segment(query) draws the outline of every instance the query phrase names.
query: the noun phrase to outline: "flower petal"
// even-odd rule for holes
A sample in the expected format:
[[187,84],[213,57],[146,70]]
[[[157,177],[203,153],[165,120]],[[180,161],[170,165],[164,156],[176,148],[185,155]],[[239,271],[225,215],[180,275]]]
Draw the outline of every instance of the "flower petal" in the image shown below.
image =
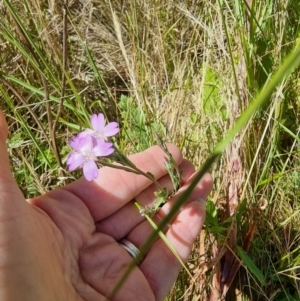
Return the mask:
[[67,163],[69,171],[73,171],[74,170],[83,164],[86,159],[82,154],[75,152],[71,152],[73,153],[70,153],[68,158]]
[[104,136],[109,137],[114,135],[118,133],[119,131],[118,123],[116,122],[110,122],[112,123],[108,123],[103,129],[103,132]]
[[86,160],[83,166],[83,173],[86,180],[90,181],[97,178],[99,173],[96,163],[92,160]]
[[97,139],[97,144],[94,148],[93,151],[93,155],[97,157],[102,156],[107,156],[114,152],[113,144],[109,142],[104,141],[103,139]]
[[82,138],[86,138],[88,136],[93,136],[94,132],[94,131],[90,129],[87,129],[83,131],[78,134],[77,137]]
[[66,164],[69,165],[72,163],[74,156],[74,155],[77,153],[73,151],[69,153],[67,159]]
[[72,148],[76,150],[79,149],[81,141],[80,143],[80,137],[78,136],[74,136],[68,143],[68,145]]
[[97,132],[101,132],[104,127],[106,122],[103,114],[101,112],[100,114],[96,115],[98,114],[93,114],[91,117],[91,123],[93,130]]
[[94,147],[94,138],[91,136],[87,135],[85,138],[80,138],[82,139],[82,143],[81,143],[79,151],[80,150],[83,154],[87,155],[91,153]]

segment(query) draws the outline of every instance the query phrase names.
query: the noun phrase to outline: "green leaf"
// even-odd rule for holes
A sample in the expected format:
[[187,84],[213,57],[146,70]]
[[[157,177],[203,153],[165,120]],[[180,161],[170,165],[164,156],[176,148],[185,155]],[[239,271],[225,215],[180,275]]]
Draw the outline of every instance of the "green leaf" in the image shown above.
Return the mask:
[[206,204],[206,217],[205,224],[209,227],[213,226],[217,226],[218,225],[217,210],[215,205],[212,200],[208,200]]
[[154,192],[154,194],[156,197],[155,206],[154,204],[155,213],[159,208],[159,207],[165,203],[167,201],[168,197],[168,192],[167,188],[164,188],[159,191]]
[[257,267],[250,257],[247,254],[241,247],[237,246],[237,252],[244,264],[247,268],[257,279],[260,283],[262,285],[266,285],[266,282],[264,277],[260,270]]
[[19,133],[15,134],[11,135],[11,136],[7,143],[9,148],[18,148],[23,145],[24,141],[25,140],[21,137],[21,133]]
[[246,212],[247,206],[247,199],[243,199],[243,200],[240,204],[238,208],[238,211],[236,215],[236,218],[237,222],[239,228],[241,225],[242,218],[245,212]]

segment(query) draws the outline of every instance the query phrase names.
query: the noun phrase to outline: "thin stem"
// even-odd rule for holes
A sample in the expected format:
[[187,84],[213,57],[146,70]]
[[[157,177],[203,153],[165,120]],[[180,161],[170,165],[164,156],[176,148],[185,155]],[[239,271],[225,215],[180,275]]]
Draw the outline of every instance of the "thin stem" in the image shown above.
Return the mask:
[[161,186],[155,178],[139,169],[136,166],[132,165],[131,164],[131,168],[120,165],[112,164],[104,160],[98,159],[97,162],[99,162],[101,165],[117,169],[120,169],[125,171],[130,172],[144,176],[150,180],[156,185],[159,190],[163,190]]
[[155,184],[159,191],[163,189],[156,179],[155,178],[151,173],[146,173],[141,170],[131,161],[115,146],[114,147],[115,151],[114,158],[115,161],[123,165],[125,165],[129,166],[134,170],[136,174],[139,174],[144,176],[149,179]]
[[139,174],[139,172],[127,167],[121,165],[111,164],[113,163],[108,163],[107,161],[99,159],[98,158],[96,162],[100,163],[103,166],[111,167],[111,168],[123,170],[129,172],[136,173],[134,174]]

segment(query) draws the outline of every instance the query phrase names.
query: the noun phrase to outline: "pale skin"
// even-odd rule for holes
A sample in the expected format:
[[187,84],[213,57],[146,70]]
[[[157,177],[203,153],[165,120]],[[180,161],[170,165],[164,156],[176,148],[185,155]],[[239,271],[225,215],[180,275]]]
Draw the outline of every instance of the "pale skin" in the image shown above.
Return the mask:
[[[144,206],[154,201],[155,186],[145,177],[110,168],[101,169],[97,180],[90,182],[80,179],[67,186],[53,190],[45,195],[26,201],[12,175],[8,158],[6,142],[8,130],[4,115],[0,112],[0,259],[0,300],[13,301],[30,301],[34,300],[45,301],[105,301],[132,259],[126,250],[117,244],[120,239],[126,238],[140,248],[153,229],[130,200],[135,198]],[[143,301],[162,301],[171,288],[182,267],[176,258],[161,239],[157,239],[145,256],[141,264],[134,269],[123,286],[113,300],[118,301],[138,300]],[[194,242],[202,227],[205,215],[204,203],[197,199],[206,199],[212,188],[212,177],[207,174],[200,181],[189,200],[166,230],[166,236],[182,259],[186,261],[191,251]],[[162,185],[171,189],[171,183],[163,164],[165,155],[157,146],[129,157],[141,170],[152,172]],[[180,191],[182,192],[192,180],[195,173],[194,166],[188,161],[183,159],[181,151],[175,145],[168,145],[170,151],[183,172],[183,186]],[[170,211],[174,198],[162,208],[153,219],[157,222]]]

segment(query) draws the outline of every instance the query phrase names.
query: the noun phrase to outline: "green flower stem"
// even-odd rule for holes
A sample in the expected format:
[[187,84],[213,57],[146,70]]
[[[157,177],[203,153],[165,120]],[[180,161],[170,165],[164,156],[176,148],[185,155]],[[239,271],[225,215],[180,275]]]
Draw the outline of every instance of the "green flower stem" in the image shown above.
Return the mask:
[[131,168],[120,165],[113,164],[106,161],[105,160],[97,159],[96,162],[103,166],[112,167],[110,168],[118,169],[133,173],[138,174],[139,174],[139,172]]
[[98,159],[96,162],[100,163],[103,166],[105,166],[113,168],[122,170],[144,176],[153,182],[159,190],[159,191],[163,189],[156,179],[153,177],[137,168],[136,166],[126,167],[122,165],[118,165],[110,163],[104,160]]
[[159,191],[160,191],[163,189],[156,179],[155,178],[151,173],[146,173],[141,170],[131,161],[114,145],[114,147],[115,151],[111,157],[112,159],[121,164],[124,166],[125,165],[129,167],[133,170],[134,173],[142,175],[149,179],[155,184]]

